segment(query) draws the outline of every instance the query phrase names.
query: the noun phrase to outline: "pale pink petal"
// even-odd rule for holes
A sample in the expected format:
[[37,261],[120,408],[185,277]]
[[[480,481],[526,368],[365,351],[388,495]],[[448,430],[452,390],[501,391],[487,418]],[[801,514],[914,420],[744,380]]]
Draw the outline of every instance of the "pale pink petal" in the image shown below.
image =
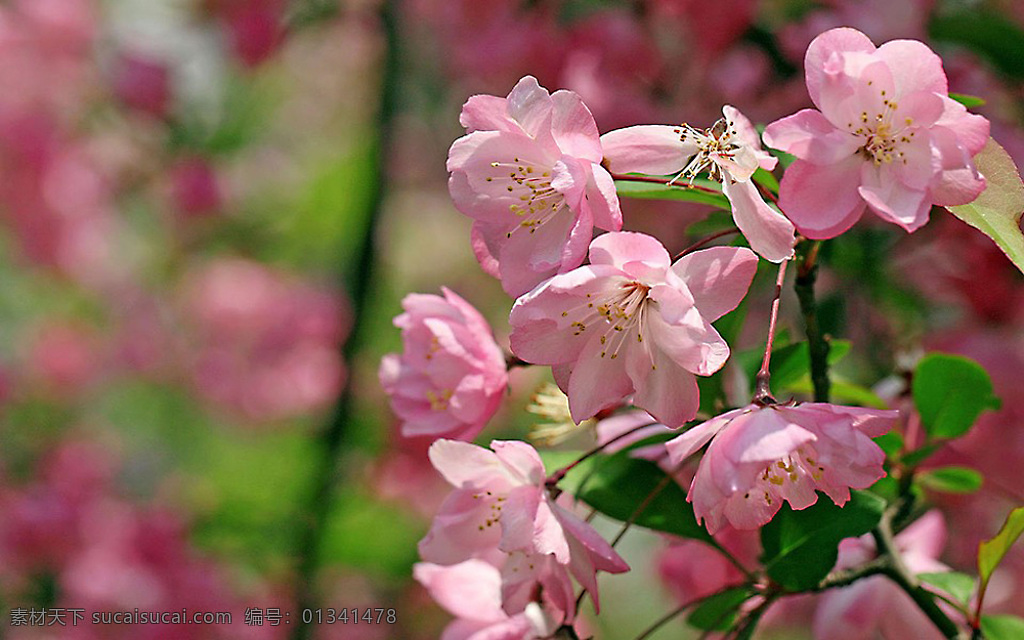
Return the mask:
[[474,255],[483,271],[489,275],[496,278],[500,278],[500,273],[498,261],[491,252],[486,240],[484,228],[490,227],[493,233],[501,233],[500,229],[504,229],[504,224],[497,228],[493,225],[475,221],[471,229],[471,244]]
[[915,231],[927,222],[931,206],[925,190],[916,190],[904,185],[885,167],[877,167],[864,163],[861,182],[858,192],[877,215],[888,221],[898,225],[908,232]]
[[969,113],[962,104],[950,98],[942,96],[944,110],[936,125],[951,130],[972,157],[981,151],[987,143],[990,133],[990,124],[987,119],[979,115]]
[[[912,553],[919,557],[936,559],[941,555],[945,548],[947,540],[947,530],[944,517],[940,511],[933,509],[922,516],[897,535],[895,541],[899,549],[908,554]],[[916,573],[924,573],[925,569],[915,569]]]
[[[555,275],[560,269],[570,269],[583,263],[586,245],[569,241],[575,226],[580,223],[586,226],[589,220],[578,221],[566,211],[561,211],[542,225],[531,229],[517,228],[502,242],[499,257],[499,270],[503,288],[510,296],[517,297],[528,292],[545,280]],[[574,251],[575,255],[568,255],[569,250]]]
[[804,64],[808,92],[814,104],[824,111],[822,107],[822,93],[828,82],[827,78],[826,63],[833,55],[851,52],[873,53],[876,49],[874,45],[868,37],[855,29],[847,28],[836,28],[825,32],[817,36],[809,45],[805,55]]
[[633,385],[625,369],[625,362],[612,360],[611,354],[601,358],[600,354],[606,350],[599,341],[601,335],[593,334],[588,340],[580,355],[579,360],[572,366],[567,395],[569,399],[570,413],[574,421],[578,423],[595,415],[598,411],[615,406],[633,391]]
[[794,225],[784,216],[774,210],[764,201],[753,182],[731,182],[727,179],[723,184],[723,192],[730,201],[734,220],[753,250],[767,260],[777,263],[792,257],[796,241]]
[[759,166],[767,171],[773,170],[777,163],[777,159],[769,154],[761,150],[761,138],[750,120],[737,109],[726,104],[723,108],[723,115],[732,124],[732,128],[735,132],[735,137],[743,146],[754,150]]
[[812,164],[821,165],[830,165],[851,157],[862,144],[861,140],[845,131],[838,129],[818,111],[810,109],[804,109],[792,115],[773,122],[766,127],[764,134],[765,143],[770,147],[784,151]]
[[505,465],[517,482],[532,485],[539,486],[543,483],[546,476],[543,463],[537,451],[530,445],[522,441],[512,440],[503,441],[495,440],[490,445],[498,459]]
[[647,411],[660,422],[670,427],[679,427],[694,418],[699,407],[699,392],[696,379],[692,374],[659,350],[655,350],[653,364],[632,373],[636,391],[633,397],[633,403]]
[[611,131],[600,137],[607,168],[614,173],[638,173],[654,175],[669,175],[681,171],[686,165],[688,160],[697,150],[696,144],[682,141],[680,128],[662,125],[640,125]]
[[698,375],[707,376],[711,375],[723,366],[730,353],[728,345],[711,324],[704,319],[694,309],[693,322],[670,325],[665,322],[660,314],[651,313],[648,322],[649,333],[654,344],[653,351],[664,354],[670,360],[684,369]]
[[526,76],[519,81],[507,97],[507,108],[509,116],[517,122],[528,135],[536,138],[542,130],[549,129],[552,115],[552,104],[551,97],[547,90],[539,86],[537,80],[531,76]]
[[737,413],[738,410],[723,414],[689,429],[677,437],[665,443],[665,447],[668,451],[671,463],[677,465],[696,452],[719,433]]
[[459,120],[460,124],[467,129],[467,133],[478,130],[493,131],[515,131],[520,130],[518,124],[511,120],[507,111],[507,102],[505,98],[488,95],[475,95],[470,97],[463,106]]
[[505,467],[494,452],[470,443],[440,438],[431,445],[428,454],[432,464],[452,486],[457,488],[468,487],[488,487],[493,483],[499,483],[503,486],[509,486],[512,480]]
[[932,144],[940,160],[941,168],[938,178],[931,186],[931,198],[934,203],[943,206],[954,206],[971,202],[985,190],[986,182],[970,156],[969,150],[960,141],[956,132],[944,127],[934,127],[932,131]]
[[592,241],[589,253],[591,263],[595,265],[610,265],[621,268],[626,262],[641,261],[654,266],[661,266],[668,267],[671,262],[669,254],[661,243],[657,239],[645,234],[633,232],[615,232],[602,235]]
[[629,566],[604,538],[590,525],[571,512],[557,504],[551,503],[550,508],[567,536],[578,542],[592,562],[595,569],[611,573],[621,573],[629,571]]
[[543,500],[538,507],[532,544],[536,553],[543,555],[553,555],[556,561],[561,564],[569,564],[571,560],[570,545],[567,539],[567,534],[560,519],[553,513],[552,508],[558,508],[547,500]]
[[513,489],[497,507],[492,515],[496,521],[500,519],[502,533],[498,548],[505,553],[510,553],[516,551],[524,551],[530,553],[534,552],[534,542],[535,522],[537,518],[537,512],[542,500],[541,490],[537,487],[529,485],[525,485]]
[[948,98],[927,92],[917,92],[902,96],[899,101],[898,106],[892,116],[892,124],[897,131],[904,127],[928,128],[935,124],[944,114],[944,101]]
[[878,48],[877,54],[892,69],[896,95],[902,103],[903,97],[913,92],[922,91],[941,94],[946,94],[948,90],[947,79],[943,69],[941,59],[924,43],[914,40],[894,40],[885,43]]
[[553,110],[551,128],[554,139],[564,154],[595,163],[602,162],[602,147],[597,127],[592,114],[576,93],[564,90],[560,90],[551,95]]
[[757,269],[758,258],[750,251],[742,248],[728,247],[715,247],[692,252],[682,257],[672,265],[672,271],[684,280],[703,318],[712,323],[732,310],[737,306],[746,294]]
[[427,534],[418,544],[419,556],[426,561],[441,564],[454,564],[475,557],[486,555],[492,550],[496,549],[501,537],[501,528],[492,518],[493,507],[496,503],[496,499],[471,490],[456,490],[448,496],[442,504]]
[[801,233],[812,239],[825,239],[835,237],[850,228],[862,215],[865,204],[858,191],[860,185],[862,159],[852,155],[848,160],[838,164],[820,167],[800,160],[795,161],[787,170],[780,186],[780,206]]
[[622,215],[614,181],[609,173],[601,165],[594,164],[591,168],[592,172],[585,191],[585,197],[590,206],[593,216],[594,225],[599,228],[610,231],[619,231],[622,227]]
[[483,560],[472,559],[452,566],[443,566],[427,563],[417,563],[413,568],[413,577],[425,587],[433,599],[450,613],[460,618],[484,622],[493,622],[506,619],[507,615],[502,609],[500,596],[501,584],[501,576],[498,569]]

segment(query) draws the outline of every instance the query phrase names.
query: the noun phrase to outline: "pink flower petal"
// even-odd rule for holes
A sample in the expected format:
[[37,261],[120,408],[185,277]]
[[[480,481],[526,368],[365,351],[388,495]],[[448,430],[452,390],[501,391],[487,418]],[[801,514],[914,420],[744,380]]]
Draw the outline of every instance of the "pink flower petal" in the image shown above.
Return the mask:
[[690,156],[697,152],[697,146],[691,142],[682,142],[679,128],[662,125],[640,125],[611,131],[601,136],[601,143],[608,168],[615,173],[640,173],[654,175],[667,175],[676,173],[684,168]]
[[746,294],[757,269],[758,258],[750,251],[742,248],[726,247],[714,247],[693,252],[682,257],[671,266],[672,271],[685,281],[702,316],[709,322],[713,322],[732,310],[737,306]]
[[428,454],[432,464],[451,485],[457,488],[468,487],[482,488],[496,482],[507,487],[512,481],[505,467],[494,452],[471,443],[439,438],[431,445]]
[[645,234],[632,232],[615,232],[602,235],[592,241],[589,253],[591,263],[595,265],[609,265],[620,268],[627,262],[642,261],[654,266],[661,266],[668,267],[671,261],[668,252],[658,240]]
[[795,228],[790,221],[767,205],[752,182],[740,182],[732,183],[727,180],[723,183],[723,191],[732,206],[732,213],[737,226],[750,243],[752,249],[765,259],[777,263],[792,257],[796,240],[795,235]]
[[519,81],[507,97],[507,108],[509,116],[517,122],[527,134],[535,138],[544,130],[550,129],[550,120],[553,108],[551,98],[547,90],[539,86],[537,80],[531,76],[526,76]]
[[729,422],[736,415],[739,410],[735,410],[704,422],[689,429],[677,437],[665,443],[665,447],[668,451],[670,460],[673,465],[677,465],[696,452],[718,434]]
[[942,94],[946,94],[948,90],[947,80],[942,65],[941,59],[924,43],[913,40],[894,40],[885,43],[878,48],[877,55],[892,69],[896,94],[900,99],[902,104],[903,96],[919,91]]
[[552,134],[561,151],[568,155],[595,163],[601,163],[603,155],[598,129],[592,114],[577,94],[569,91],[562,90],[554,93],[551,97],[553,108],[551,127]]
[[830,165],[850,157],[862,143],[858,138],[837,128],[817,110],[805,109],[792,115],[773,122],[766,127],[764,134],[765,143],[770,147],[790,153],[800,159],[816,165]]
[[842,163],[821,167],[799,160],[790,165],[780,187],[780,206],[802,234],[813,239],[825,239],[835,237],[850,228],[862,215],[865,204],[858,191],[860,185],[862,159],[854,155]]
[[660,422],[670,427],[680,427],[695,416],[699,407],[699,391],[696,379],[693,374],[677,364],[670,358],[659,350],[653,352],[653,364],[642,365],[630,372],[636,390],[633,399],[635,405],[642,407]]
[[505,131],[509,132],[521,130],[517,123],[511,120],[507,111],[507,99],[489,95],[476,95],[470,97],[463,106],[459,120],[460,124],[470,132],[478,130]]
[[804,64],[808,92],[813,102],[822,112],[827,111],[822,107],[821,94],[828,82],[826,68],[826,63],[835,53],[854,52],[873,53],[876,49],[870,39],[862,33],[854,29],[848,28],[837,28],[825,32],[817,36],[809,45],[805,55]]
[[592,172],[585,191],[585,197],[590,206],[593,217],[593,222],[596,227],[610,231],[617,231],[621,229],[623,223],[619,200],[616,191],[614,181],[609,173],[599,165],[595,164],[591,168]]
[[429,591],[432,598],[450,613],[460,618],[484,622],[494,622],[503,620],[508,617],[502,609],[500,596],[501,584],[501,575],[497,568],[481,560],[474,559],[450,566],[443,566],[427,563],[417,563],[413,568],[413,577]]
[[911,233],[927,222],[931,205],[924,190],[916,190],[903,184],[885,167],[877,168],[865,163],[862,173],[862,184],[857,191],[877,215],[888,221],[898,225]]

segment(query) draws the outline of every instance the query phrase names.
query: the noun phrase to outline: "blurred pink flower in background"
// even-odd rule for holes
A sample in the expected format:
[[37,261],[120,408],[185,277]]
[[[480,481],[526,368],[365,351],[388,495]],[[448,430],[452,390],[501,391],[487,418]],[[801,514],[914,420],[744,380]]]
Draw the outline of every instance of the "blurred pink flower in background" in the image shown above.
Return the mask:
[[479,312],[451,290],[442,287],[443,297],[424,294],[410,294],[403,299],[404,313],[394,319],[395,326],[402,328],[403,354],[387,354],[381,361],[379,377],[384,390],[390,397],[392,410],[402,419],[402,435],[406,437],[445,437],[472,441],[498,409],[507,386],[508,378],[504,354],[495,342],[489,325]]
[[120,55],[114,64],[112,83],[112,88],[116,97],[129,107],[158,118],[164,118],[168,113],[172,98],[171,71],[167,64],[153,57],[131,51],[126,51]]
[[248,67],[254,67],[262,63],[280,46],[285,35],[284,16],[286,5],[285,0],[204,0],[208,9],[222,24],[226,41],[229,48],[242,64]]
[[[849,586],[833,590],[819,597],[813,628],[817,640],[865,640],[879,636],[889,640],[912,638],[924,640],[944,637],[933,624],[895,583],[883,576],[872,576]],[[908,570],[912,575],[950,571],[949,567],[938,561],[946,541],[946,529],[942,513],[933,510],[928,512],[896,536],[894,541]],[[840,543],[837,570],[858,566],[876,556],[875,542],[869,534],[859,538],[848,538]]]
[[182,157],[170,168],[170,193],[173,204],[184,215],[190,217],[210,216],[221,212],[224,205],[224,194],[216,171],[209,160],[197,155]]
[[350,322],[338,297],[259,263],[235,258],[222,258],[191,270],[183,284],[182,310],[192,327],[195,347],[192,375],[196,391],[208,400],[258,422],[281,420],[325,408],[336,398],[344,379],[345,370],[339,350]]

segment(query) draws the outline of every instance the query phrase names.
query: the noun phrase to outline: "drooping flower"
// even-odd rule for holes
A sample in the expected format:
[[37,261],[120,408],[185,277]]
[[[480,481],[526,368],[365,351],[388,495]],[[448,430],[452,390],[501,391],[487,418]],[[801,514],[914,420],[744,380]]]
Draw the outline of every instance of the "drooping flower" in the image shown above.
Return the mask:
[[818,501],[816,491],[823,491],[840,507],[850,499],[850,489],[866,488],[885,475],[883,468],[884,452],[870,439],[889,431],[899,412],[858,408],[821,403],[805,403],[796,406],[774,405],[764,407],[753,405],[725,413],[695,427],[666,444],[672,462],[678,464],[710,441],[693,480],[687,498],[692,503],[698,521],[703,520],[712,535],[727,521],[737,529],[756,529],[772,519],[785,499],[795,511],[806,508]]
[[577,94],[564,90],[549,94],[531,75],[520,80],[507,98],[483,95],[473,96],[465,103],[459,120],[469,133],[453,143],[448,156],[449,189],[457,209],[475,220],[472,231],[474,252],[485,271],[501,279],[504,290],[512,296],[522,295],[544,280],[581,264],[595,227],[618,231],[623,223],[612,177],[601,165],[603,155],[598,131],[592,115]]
[[405,312],[395,318],[394,324],[402,330],[404,350],[402,354],[387,354],[382,360],[379,372],[380,382],[390,397],[392,410],[402,419],[402,434],[407,437],[424,436],[470,440],[477,435],[499,407],[507,382],[507,371],[502,350],[495,342],[488,324],[476,309],[452,291],[442,287],[443,297],[429,294],[410,294],[402,300]]
[[[938,639],[943,637],[930,620],[895,583],[882,576],[872,576],[839,589],[832,590],[821,596],[815,613],[813,626],[814,638],[821,640],[857,640],[879,637],[894,640],[905,638]],[[934,510],[922,516],[894,538],[895,545],[907,569],[913,574],[947,572],[951,569],[938,560],[946,541],[946,528],[941,512]],[[877,555],[874,539],[869,534],[858,538],[847,538],[840,543],[836,569],[848,569],[869,561]]]
[[503,610],[502,593],[502,577],[499,569],[482,560],[472,559],[450,566],[445,566],[428,563],[417,563],[413,568],[413,575],[428,591],[437,603],[457,618],[442,633],[442,640],[531,640],[550,637],[565,614],[547,603],[530,602],[521,613],[510,615]]
[[798,158],[787,170],[780,187],[780,205],[804,235],[816,239],[833,238],[851,227],[869,206],[879,217],[912,232],[926,223],[932,204],[947,206],[965,204],[979,195],[986,185],[971,159],[985,146],[990,128],[986,118],[968,113],[962,105],[948,97],[947,81],[940,58],[920,41],[894,40],[876,48],[867,36],[851,28],[839,28],[826,31],[811,42],[804,57],[807,89],[817,109],[806,109],[768,125],[763,136],[767,145],[790,153]]
[[[464,442],[440,439],[431,446],[429,456],[433,465],[455,489],[441,507],[428,533],[419,543],[420,556],[427,562],[449,565],[475,558],[503,561],[503,596],[507,612],[514,613],[527,603],[532,584],[564,584],[558,573],[568,570],[592,596],[597,607],[596,570],[619,574],[629,567],[604,539],[586,523],[551,499],[545,486],[546,474],[540,457],[530,445],[517,441],[492,441],[490,450]],[[516,604],[510,612],[509,601]]]
[[568,394],[571,416],[577,423],[632,396],[632,404],[647,410],[658,422],[676,428],[695,416],[699,402],[695,375],[712,375],[729,357],[729,347],[710,323],[736,307],[745,294],[756,270],[757,257],[745,248],[717,247],[691,253],[674,262],[658,240],[640,233],[620,232],[601,235],[590,244],[590,265],[556,276],[517,301],[510,315],[512,351],[524,361],[552,366],[556,383]]
[[765,202],[751,178],[757,168],[774,169],[777,160],[762,150],[759,136],[749,120],[735,108],[727,105],[723,109],[723,116],[709,129],[701,131],[690,126],[640,125],[609,132],[600,137],[608,168],[617,173],[640,173],[658,175],[675,175],[672,181],[686,177],[693,178],[703,171],[722,183],[723,192],[730,201],[735,222],[754,250],[768,261],[779,262],[792,256],[795,237],[793,224]]

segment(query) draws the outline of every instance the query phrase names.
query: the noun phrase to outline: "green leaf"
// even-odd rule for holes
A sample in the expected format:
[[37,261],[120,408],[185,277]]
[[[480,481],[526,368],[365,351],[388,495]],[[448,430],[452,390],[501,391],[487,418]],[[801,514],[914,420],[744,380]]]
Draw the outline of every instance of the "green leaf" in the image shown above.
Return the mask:
[[974,159],[977,168],[985,176],[987,183],[985,190],[973,202],[963,205],[947,207],[955,216],[989,236],[1020,270],[1024,272],[1024,234],[1021,230],[1020,223],[1024,207],[1024,184],[1011,157],[1000,145],[990,138],[987,145]]
[[950,98],[960,103],[968,109],[983,106],[988,103],[986,100],[980,97],[966,94],[952,93],[948,93]]
[[[656,464],[646,460],[631,458],[627,452],[621,452],[600,459],[594,466],[594,471],[578,492],[576,497],[604,514],[621,521],[628,521],[637,509],[669,476]],[[692,506],[686,500],[686,493],[673,479],[669,479],[664,487],[654,498],[649,500],[646,507],[633,521],[637,525],[686,538],[699,540],[711,543],[712,539],[705,529],[699,525],[694,515]]]
[[913,451],[908,453],[902,457],[902,463],[906,465],[911,466],[918,464],[932,455],[940,448],[940,444],[936,443],[932,443],[921,447]]
[[751,177],[758,184],[766,188],[777,195],[779,190],[779,182],[772,173],[762,168],[758,168]]
[[950,595],[955,600],[966,605],[972,596],[977,581],[975,577],[959,572],[949,571],[936,573],[924,573],[917,575],[920,580]]
[[689,180],[682,180],[671,186],[667,185],[668,179],[666,177],[666,183],[645,182],[626,180],[615,180],[616,193],[621,197],[633,198],[684,201],[711,205],[726,210],[730,210],[729,202],[721,192],[721,186],[714,182],[704,179],[695,179],[693,185],[713,189],[719,193],[707,193],[706,191],[688,188]]
[[998,399],[994,396],[992,383],[986,371],[974,361],[964,357],[937,353],[932,353],[921,359],[914,372],[912,386],[913,397],[926,432],[932,437],[943,438],[953,438],[961,436],[967,432],[984,409],[998,407]]
[[[859,406],[881,409],[887,409],[889,404],[868,388],[848,381],[837,375],[832,377],[831,388],[831,395],[833,400],[839,400]],[[813,384],[808,373],[801,378],[786,385],[785,389],[791,392],[813,394]]]
[[1019,640],[1024,637],[1024,619],[1011,615],[990,615],[981,617],[981,629],[986,640]]
[[904,445],[904,439],[901,434],[895,431],[891,431],[878,437],[874,438],[875,443],[885,452],[888,457],[895,457],[900,451]]
[[688,616],[687,621],[690,625],[698,629],[716,631],[727,630],[732,624],[737,611],[742,604],[753,595],[747,587],[738,587],[720,592],[708,597]]
[[978,551],[978,568],[982,583],[982,590],[987,583],[992,574],[1010,548],[1024,532],[1024,507],[1019,507],[1009,514],[1006,521],[996,536],[990,540],[981,542]]
[[927,488],[948,493],[972,493],[977,491],[981,488],[983,481],[983,475],[974,469],[958,466],[949,466],[930,470],[918,476],[921,483]]
[[[799,387],[801,380],[809,375],[810,362],[809,347],[806,340],[773,349],[770,366],[771,386],[777,393],[783,390],[800,391]],[[760,366],[764,347],[739,354],[738,359],[742,361],[745,370],[750,379],[754,378]],[[830,342],[829,364],[833,365],[842,360],[850,350],[852,344],[847,340],[835,340]]]
[[839,543],[843,538],[856,537],[869,532],[879,521],[885,506],[885,501],[870,493],[853,491],[849,502],[842,509],[821,494],[816,504],[804,510],[793,511],[787,503],[761,531],[763,554],[762,560],[768,575],[788,589],[799,591],[815,587],[836,564]]

